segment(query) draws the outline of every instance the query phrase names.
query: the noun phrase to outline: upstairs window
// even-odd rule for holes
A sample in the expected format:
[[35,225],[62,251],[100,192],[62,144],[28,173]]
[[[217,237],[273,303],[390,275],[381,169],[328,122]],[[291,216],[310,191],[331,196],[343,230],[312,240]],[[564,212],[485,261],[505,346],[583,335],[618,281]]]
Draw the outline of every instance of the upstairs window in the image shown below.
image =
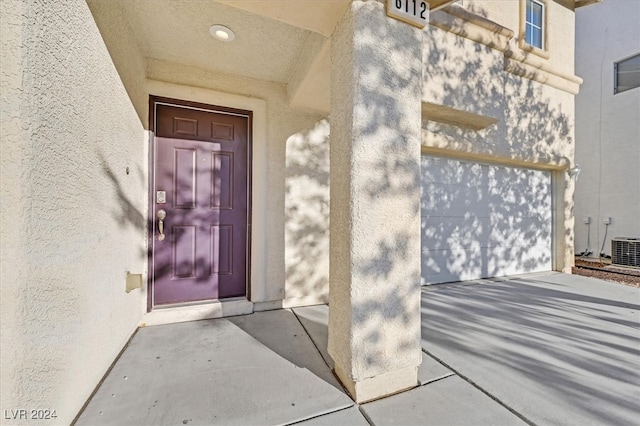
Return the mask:
[[614,63],[614,94],[635,88],[640,87],[640,53],[624,60]]
[[544,49],[544,4],[535,0],[526,0],[525,23],[525,43],[539,49]]

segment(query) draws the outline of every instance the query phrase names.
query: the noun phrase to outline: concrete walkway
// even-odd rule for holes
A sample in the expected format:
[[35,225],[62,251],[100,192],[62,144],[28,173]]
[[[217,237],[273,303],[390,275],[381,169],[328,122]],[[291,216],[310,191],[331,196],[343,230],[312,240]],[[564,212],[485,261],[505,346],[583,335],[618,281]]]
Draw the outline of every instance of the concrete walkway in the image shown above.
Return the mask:
[[581,277],[552,273],[506,279],[484,280],[431,287],[423,289],[423,361],[419,373],[420,386],[403,393],[361,405],[354,404],[331,373],[332,362],[326,351],[327,341],[328,306],[317,306],[257,313],[246,316],[140,328],[77,421],[79,425],[233,424],[374,425],[397,424],[471,425],[550,424],[635,424],[640,408],[640,366],[639,289]]

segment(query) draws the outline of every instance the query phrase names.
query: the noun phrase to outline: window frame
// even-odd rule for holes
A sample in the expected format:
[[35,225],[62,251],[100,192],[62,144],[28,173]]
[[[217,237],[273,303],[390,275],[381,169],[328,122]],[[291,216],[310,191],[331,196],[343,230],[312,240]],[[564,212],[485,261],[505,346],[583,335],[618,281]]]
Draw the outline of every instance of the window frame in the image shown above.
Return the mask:
[[[543,49],[545,44],[545,36],[544,32],[545,26],[545,21],[544,17],[545,11],[545,5],[535,0],[526,0],[525,25],[525,43],[529,44],[529,45],[539,49]],[[529,16],[530,8],[532,12],[535,7],[538,7],[540,11],[540,25],[537,25],[533,20],[529,21]],[[539,32],[540,41],[539,45],[531,42],[531,40],[527,41],[527,39],[530,33],[533,35],[537,29]]]
[[619,90],[618,85],[618,66],[619,64],[634,58],[640,58],[640,52],[633,55],[624,58],[620,60],[614,61],[613,66],[613,94],[615,95],[629,91],[635,89],[640,88],[640,84],[636,86],[633,86],[623,90]]
[[[548,23],[549,7],[547,0],[520,0],[520,28],[519,47],[523,50],[537,55],[545,59],[549,59],[548,45],[549,47],[549,27]],[[541,47],[537,47],[526,42],[528,25],[527,16],[527,8],[530,1],[542,7],[541,25],[540,29],[541,41]]]

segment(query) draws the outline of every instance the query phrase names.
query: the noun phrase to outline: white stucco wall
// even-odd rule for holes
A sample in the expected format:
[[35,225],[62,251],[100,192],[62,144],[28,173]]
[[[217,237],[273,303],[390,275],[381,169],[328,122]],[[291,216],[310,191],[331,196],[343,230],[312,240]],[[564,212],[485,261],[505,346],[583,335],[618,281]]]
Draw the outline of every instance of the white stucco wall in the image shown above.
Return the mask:
[[585,80],[576,101],[576,161],[582,168],[577,185],[575,199],[575,214],[576,252],[583,252],[587,247],[588,226],[582,222],[584,217],[591,217],[590,251],[593,257],[597,257],[602,249],[605,231],[604,218],[612,217],[603,250],[607,255],[611,254],[611,237],[640,237],[640,87],[614,95],[614,63],[640,52],[640,2],[623,0],[607,0],[602,3],[579,9],[576,18],[576,73]]
[[[1,390],[0,409],[56,409],[58,425],[70,423],[131,334],[143,312],[145,293],[139,289],[125,293],[125,272],[141,273],[145,271],[145,238],[146,174],[145,133],[84,1],[48,2],[10,0],[1,2],[2,30],[2,58],[1,253]],[[20,423],[3,419],[3,424]]]

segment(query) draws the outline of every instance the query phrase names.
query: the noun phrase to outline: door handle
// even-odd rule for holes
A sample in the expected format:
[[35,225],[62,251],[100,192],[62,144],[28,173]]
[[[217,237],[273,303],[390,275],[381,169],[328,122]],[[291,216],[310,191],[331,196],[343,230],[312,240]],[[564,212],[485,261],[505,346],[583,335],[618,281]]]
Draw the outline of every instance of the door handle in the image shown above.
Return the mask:
[[160,209],[157,213],[158,223],[159,232],[158,239],[159,241],[163,241],[165,239],[164,230],[164,220],[166,217],[166,212],[164,209]]

